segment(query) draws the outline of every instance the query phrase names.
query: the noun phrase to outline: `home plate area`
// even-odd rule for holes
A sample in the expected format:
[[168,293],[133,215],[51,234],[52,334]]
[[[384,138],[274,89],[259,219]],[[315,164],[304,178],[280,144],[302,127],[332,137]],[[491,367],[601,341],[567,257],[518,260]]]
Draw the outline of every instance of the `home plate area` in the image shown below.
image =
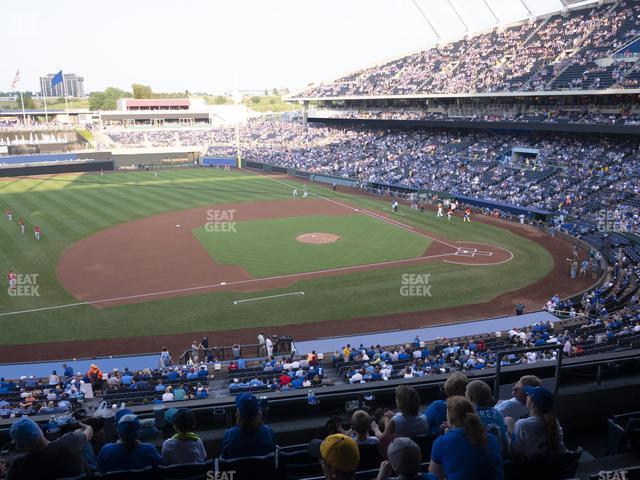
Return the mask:
[[482,256],[489,257],[493,255],[493,252],[485,251],[481,251],[476,248],[464,247],[458,247],[457,252],[454,254],[458,256],[469,257],[473,258],[476,256]]

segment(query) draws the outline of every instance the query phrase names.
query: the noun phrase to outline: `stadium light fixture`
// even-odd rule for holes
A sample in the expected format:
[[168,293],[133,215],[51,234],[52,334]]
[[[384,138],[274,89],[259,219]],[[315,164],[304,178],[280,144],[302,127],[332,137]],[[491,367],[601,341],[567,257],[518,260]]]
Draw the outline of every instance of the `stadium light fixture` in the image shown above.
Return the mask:
[[438,43],[442,40],[440,35],[431,22],[427,14],[426,13],[419,4],[417,0],[412,0],[413,3],[420,13],[431,29],[435,35],[437,39]]

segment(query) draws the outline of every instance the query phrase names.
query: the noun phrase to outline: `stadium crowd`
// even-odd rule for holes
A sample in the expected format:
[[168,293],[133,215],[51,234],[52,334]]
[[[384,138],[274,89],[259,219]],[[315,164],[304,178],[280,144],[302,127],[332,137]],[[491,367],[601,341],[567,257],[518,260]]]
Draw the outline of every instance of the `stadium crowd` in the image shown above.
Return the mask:
[[614,5],[608,4],[561,13],[489,32],[426,50],[359,71],[329,83],[312,87],[298,94],[300,98],[320,97],[449,93],[481,93],[515,91],[531,91],[555,89],[591,89],[636,86],[635,73],[638,67],[633,58],[617,55],[614,62],[596,63],[598,59],[611,57],[640,35],[640,5],[633,1],[622,1]]
[[[465,373],[495,366],[499,358],[503,366],[555,361],[558,354],[571,357],[631,348],[640,340],[640,253],[624,244],[621,236],[586,239],[599,247],[610,263],[605,283],[573,303],[554,295],[544,308],[566,321],[540,322],[527,327],[463,338],[440,338],[426,342],[417,337],[405,345],[345,347],[326,360],[315,352],[300,355],[294,351],[276,360],[272,345],[261,332],[257,338],[266,360],[243,358],[240,346],[233,346],[233,359],[225,365],[230,385],[226,392],[224,372],[207,337],[193,344],[187,365],[174,365],[170,353],[163,348],[157,369],[113,371],[105,375],[95,363],[83,374],[66,365],[46,378],[23,377],[15,381],[0,380],[0,415],[15,418],[10,430],[11,440],[25,452],[14,457],[8,468],[7,479],[69,477],[92,471],[105,472],[150,468],[157,469],[219,457],[220,461],[264,455],[264,468],[271,466],[279,448],[276,436],[263,417],[264,404],[254,394],[350,383],[354,384],[446,374],[443,390],[446,398],[423,405],[417,392],[407,384],[396,387],[396,408],[353,411],[348,419],[331,418],[325,439],[311,440],[303,455],[318,460],[326,478],[352,478],[356,470],[376,467],[378,478],[415,478],[422,469],[422,479],[469,478],[470,472],[487,471],[487,478],[502,479],[504,470],[541,455],[574,455],[564,444],[562,428],[553,409],[553,395],[534,375],[524,375],[515,385],[512,398],[494,399],[486,382],[468,379]],[[207,452],[196,428],[195,415],[187,408],[171,408],[172,401],[207,398],[215,375],[223,375],[214,395],[235,395],[237,425],[227,429],[218,452]],[[141,398],[152,399],[150,403],[167,405],[162,422],[141,420],[129,407]],[[72,410],[85,399],[83,384],[89,384],[103,402],[93,415],[79,421]],[[555,345],[554,350],[499,355],[509,349]],[[593,251],[587,257],[585,270],[599,271],[600,254]],[[30,416],[63,414],[41,427]],[[310,389],[308,400],[310,406],[318,403]],[[0,477],[8,467],[0,462]],[[332,454],[334,444],[342,445]],[[107,424],[114,425],[110,436]]]
[[497,104],[490,107],[483,107],[469,105],[467,109],[461,106],[451,106],[445,111],[429,111],[425,109],[412,108],[400,109],[339,109],[323,110],[311,116],[322,118],[372,119],[377,120],[426,120],[467,121],[540,123],[616,124],[621,125],[637,125],[640,121],[640,114],[624,109],[611,106],[596,112],[589,112],[577,108],[564,110],[549,108],[532,107],[517,109],[508,104]]
[[136,129],[132,128],[112,129],[105,130],[109,137],[119,146],[131,148],[146,147],[200,146],[220,144],[228,144],[235,141],[235,130],[231,128],[218,127],[218,128],[196,128],[173,129],[169,128],[155,129]]
[[[513,204],[547,209],[567,217],[571,215],[597,222],[603,208],[615,216],[621,229],[637,232],[640,222],[636,203],[639,192],[640,166],[638,160],[639,144],[634,140],[623,140],[604,137],[589,138],[556,134],[497,134],[449,129],[427,131],[375,130],[354,127],[348,128],[310,127],[306,130],[296,124],[263,122],[248,128],[243,138],[242,149],[245,160],[269,163],[308,171],[346,177],[357,180],[363,185],[370,182],[424,188],[432,191],[494,199]],[[513,162],[512,149],[523,146],[537,151],[536,158]]]
[[[369,183],[406,186],[451,194],[488,198],[512,204],[545,209],[559,214],[561,220],[574,216],[600,225],[606,216],[620,230],[637,231],[640,226],[637,197],[640,191],[639,143],[633,139],[618,139],[611,137],[589,137],[561,134],[504,134],[446,129],[424,131],[410,130],[378,130],[361,127],[331,127],[315,124],[306,129],[294,122],[266,120],[252,120],[240,130],[240,153],[246,161],[262,162],[357,180],[363,187]],[[236,157],[236,148],[231,131],[214,129],[207,131],[150,131],[123,130],[109,135],[121,145],[128,146],[149,144],[149,139],[153,138],[153,144],[192,144],[207,148],[206,155]],[[535,158],[513,159],[512,151],[519,148],[536,150]],[[636,116],[629,114],[624,117],[629,123],[636,122]],[[179,141],[174,135],[185,135]]]

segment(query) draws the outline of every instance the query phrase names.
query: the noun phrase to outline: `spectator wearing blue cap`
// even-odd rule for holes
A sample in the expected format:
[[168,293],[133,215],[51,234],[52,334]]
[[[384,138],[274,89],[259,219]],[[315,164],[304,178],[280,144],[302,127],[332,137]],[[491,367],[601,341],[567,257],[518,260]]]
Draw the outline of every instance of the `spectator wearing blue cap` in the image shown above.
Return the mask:
[[541,385],[541,381],[536,375],[523,375],[514,386],[512,390],[513,394],[512,398],[507,400],[501,401],[496,404],[496,409],[502,414],[505,419],[511,417],[514,421],[529,416],[529,410],[526,405],[526,399],[525,388],[530,387],[538,387]]
[[202,462],[206,461],[207,457],[202,441],[198,435],[193,432],[195,425],[195,415],[189,409],[183,408],[178,409],[172,408],[165,413],[165,420],[172,425],[176,433],[162,444],[161,460],[163,465],[170,465],[186,463]]
[[127,409],[123,409],[117,413],[115,417],[119,439],[117,442],[108,444],[103,447],[98,457],[98,470],[103,473],[120,470],[142,469],[151,466],[157,466],[160,462],[160,456],[154,446],[148,443],[143,443],[138,440],[140,429],[140,422],[137,416],[133,414],[131,410]]
[[528,386],[523,388],[526,396],[526,405],[529,410],[529,418],[517,420],[514,424],[512,419],[507,419],[508,425],[512,431],[512,439],[511,452],[513,456],[530,458],[536,455],[544,455],[562,453],[566,452],[566,448],[563,442],[563,432],[553,408],[554,401],[552,392],[543,387],[532,387]]
[[48,441],[37,423],[26,417],[22,417],[13,423],[10,430],[10,435],[15,444],[24,449],[26,453],[15,458],[9,467],[7,474],[7,480],[44,480],[78,476],[90,470],[83,456],[83,450],[92,436],[93,431],[91,427],[80,423],[81,428],[66,434],[54,441]]
[[269,454],[275,451],[277,447],[275,435],[270,427],[263,424],[262,415],[258,400],[254,395],[247,393],[242,393],[236,397],[237,417],[237,425],[227,430],[224,435],[221,451],[221,457],[227,459],[251,456],[261,456]]

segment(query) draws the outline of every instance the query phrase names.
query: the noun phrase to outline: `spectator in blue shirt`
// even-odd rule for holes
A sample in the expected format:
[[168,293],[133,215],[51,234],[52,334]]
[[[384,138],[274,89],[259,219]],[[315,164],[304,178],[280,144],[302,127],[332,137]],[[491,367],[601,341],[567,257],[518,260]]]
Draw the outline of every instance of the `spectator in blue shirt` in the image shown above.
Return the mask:
[[128,370],[129,369],[125,369],[125,371],[122,377],[121,378],[121,384],[124,385],[130,385],[134,382],[132,376]]
[[257,378],[253,378],[255,379],[250,380],[249,385],[252,388],[259,388],[264,387],[264,383],[260,380]]
[[185,400],[186,396],[186,392],[183,385],[181,383],[173,392],[174,396],[174,400]]
[[475,410],[483,425],[487,433],[492,434],[499,440],[503,454],[508,454],[509,440],[508,430],[503,416],[496,408],[492,406],[492,396],[490,387],[484,381],[474,380],[468,384],[466,391],[466,398],[474,405]]
[[445,479],[450,480],[502,480],[504,476],[500,447],[497,439],[492,435],[487,435],[480,419],[475,412],[472,404],[465,397],[455,396],[447,399],[447,419],[449,426],[448,431],[436,439],[433,444],[429,472],[435,475],[441,480]]
[[[435,437],[444,431],[443,424],[446,420],[447,416],[447,405],[446,400],[436,400],[430,404],[425,411],[425,415],[429,423],[431,432]],[[469,382],[467,376],[460,372],[453,372],[448,378],[444,385],[444,391],[447,398],[455,396],[464,396],[466,393],[466,389]]]
[[140,428],[140,423],[138,417],[130,413],[127,413],[125,408],[125,414],[121,416],[117,415],[118,419],[117,428],[119,439],[117,442],[108,444],[102,448],[98,457],[98,470],[103,473],[119,470],[142,469],[150,466],[155,467],[160,463],[161,458],[154,446],[148,443],[141,443],[138,439]]
[[262,414],[259,405],[258,399],[253,395],[249,393],[243,393],[236,397],[237,417],[237,425],[227,430],[224,435],[221,450],[221,457],[227,459],[251,456],[263,456],[273,452],[277,449],[277,445],[274,433],[269,426],[264,425],[262,419]]
[[63,372],[64,377],[69,378],[73,377],[74,375],[74,371],[72,367],[68,366],[66,365],[68,364],[62,364]]

